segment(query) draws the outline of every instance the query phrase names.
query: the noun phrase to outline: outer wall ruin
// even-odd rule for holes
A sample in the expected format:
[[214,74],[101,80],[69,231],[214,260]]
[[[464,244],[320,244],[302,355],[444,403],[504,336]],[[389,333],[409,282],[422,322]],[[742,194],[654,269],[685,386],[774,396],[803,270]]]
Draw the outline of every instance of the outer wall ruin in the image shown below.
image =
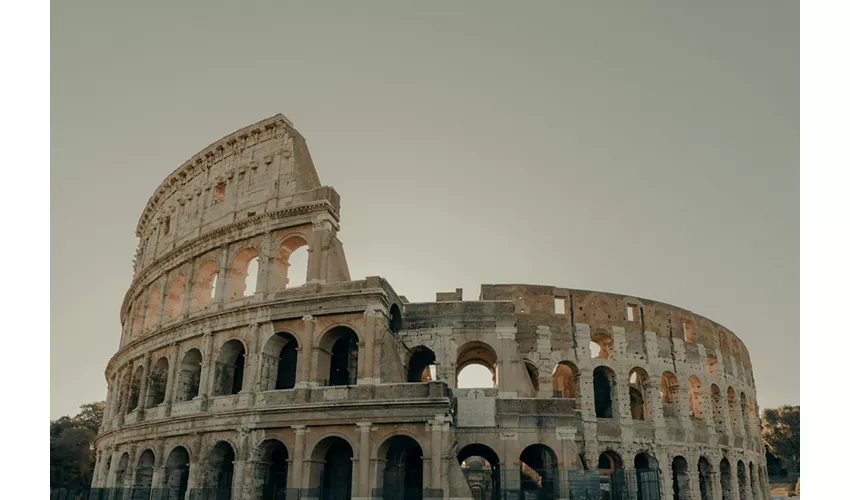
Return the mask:
[[[340,197],[332,187],[322,186],[302,136],[279,114],[238,131],[210,145],[170,175],[150,199],[139,222],[134,276],[121,308],[121,346],[107,365],[108,396],[103,424],[97,440],[93,487],[106,495],[122,491],[125,498],[207,498],[421,499],[692,498],[768,500],[769,494],[755,387],[748,350],[733,333],[711,320],[676,307],[637,297],[540,285],[482,285],[478,300],[462,301],[462,291],[438,293],[435,302],[410,303],[379,276],[352,281],[339,239]],[[492,373],[492,388],[457,388],[458,372],[475,364]],[[299,252],[306,266],[294,265]]]

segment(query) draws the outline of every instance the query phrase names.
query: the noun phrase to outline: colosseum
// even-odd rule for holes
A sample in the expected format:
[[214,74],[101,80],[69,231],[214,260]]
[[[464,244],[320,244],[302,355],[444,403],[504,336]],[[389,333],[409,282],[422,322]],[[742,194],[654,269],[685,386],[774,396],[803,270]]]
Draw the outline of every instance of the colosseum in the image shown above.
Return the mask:
[[[132,281],[120,308],[121,340],[105,371],[108,389],[104,419],[97,441],[92,499],[215,499],[406,500],[705,499],[766,500],[770,499],[751,362],[745,345],[724,326],[683,309],[644,298],[552,286],[523,284],[482,285],[477,300],[463,300],[462,289],[437,294],[433,302],[411,303],[378,275],[352,280],[340,239],[340,194],[320,182],[305,141],[286,117],[279,114],[230,134],[202,150],[167,177],[147,203],[135,230],[139,240]],[[466,370],[487,374],[468,383],[458,383]]]

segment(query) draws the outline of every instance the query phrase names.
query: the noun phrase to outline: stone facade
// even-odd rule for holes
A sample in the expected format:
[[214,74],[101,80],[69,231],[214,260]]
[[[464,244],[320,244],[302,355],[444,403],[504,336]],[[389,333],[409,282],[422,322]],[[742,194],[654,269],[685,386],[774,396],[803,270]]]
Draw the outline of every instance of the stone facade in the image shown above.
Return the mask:
[[[93,487],[112,495],[132,490],[132,498],[284,498],[521,498],[694,498],[766,500],[769,496],[752,368],[746,347],[730,330],[681,308],[637,297],[537,285],[482,285],[478,301],[462,301],[462,290],[438,294],[434,303],[410,303],[379,276],[351,281],[339,233],[340,197],[332,187],[322,186],[302,136],[279,114],[231,134],[206,148],[169,176],[151,198],[139,222],[134,277],[121,308],[121,347],[107,365],[108,396],[102,429],[97,439]],[[484,365],[493,376],[492,388],[458,389],[457,374],[469,365]],[[596,492],[582,496],[576,485],[590,477]],[[656,471],[657,484],[641,483],[643,471]],[[303,270],[293,264],[298,251],[306,255]]]

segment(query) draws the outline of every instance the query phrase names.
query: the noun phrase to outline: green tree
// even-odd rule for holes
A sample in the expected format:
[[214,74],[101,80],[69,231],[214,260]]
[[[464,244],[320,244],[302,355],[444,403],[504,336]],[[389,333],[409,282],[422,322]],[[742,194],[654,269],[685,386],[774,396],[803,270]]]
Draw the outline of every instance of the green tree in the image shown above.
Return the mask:
[[774,409],[765,409],[762,414],[763,426],[763,438],[766,445],[774,456],[781,461],[787,471],[792,474],[799,474],[800,458],[800,406],[786,406]]
[[99,429],[105,404],[101,402],[82,404],[80,413],[73,417],[64,416],[50,422],[50,476],[51,488],[65,488],[79,490],[88,489],[91,482],[95,459],[95,455],[93,443]]

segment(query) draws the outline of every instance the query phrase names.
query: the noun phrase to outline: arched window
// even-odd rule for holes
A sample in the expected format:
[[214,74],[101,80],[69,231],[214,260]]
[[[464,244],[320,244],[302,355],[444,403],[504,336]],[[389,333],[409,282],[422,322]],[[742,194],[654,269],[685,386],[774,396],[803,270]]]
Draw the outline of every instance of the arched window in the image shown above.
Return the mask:
[[[237,253],[230,267],[228,275],[227,286],[229,293],[229,300],[235,300],[247,296],[253,295],[256,291],[257,277],[257,265],[258,253],[255,248],[245,248]],[[253,275],[249,274],[253,271]]]
[[501,472],[501,465],[498,455],[488,446],[480,444],[471,444],[462,448],[457,455],[463,474],[471,488],[479,488],[481,500],[501,500],[500,484]]
[[296,382],[298,347],[297,341],[294,336],[286,332],[278,332],[269,339],[263,349],[260,386],[265,390],[280,390],[294,388]]
[[616,452],[608,450],[599,455],[597,467],[600,475],[600,484],[603,491],[610,493],[608,499],[620,498],[625,491],[620,491],[625,489],[625,485],[621,479],[621,475],[623,467],[622,459]]
[[383,499],[404,500],[421,500],[423,487],[423,462],[422,458],[423,452],[420,446],[413,438],[406,436],[393,436],[383,443],[377,455],[385,459],[383,469],[379,466],[377,470],[378,474],[377,483],[382,485]]
[[304,285],[307,279],[308,247],[307,241],[297,235],[288,238],[279,246],[270,269],[269,290],[275,292]]
[[128,412],[128,406],[125,400],[125,394],[132,389],[130,389],[132,381],[130,370],[126,369],[122,377],[121,382],[119,385],[118,396],[116,403],[117,410],[116,415],[122,415]]
[[567,361],[561,361],[554,368],[552,381],[553,397],[558,398],[574,398],[578,404],[580,400],[579,395],[579,387],[578,382],[579,372],[576,366]]
[[558,498],[557,491],[558,482],[557,475],[558,466],[555,454],[549,447],[541,444],[533,444],[524,449],[520,456],[521,489],[523,498],[533,497],[542,500],[553,500]]
[[747,402],[747,398],[744,392],[740,392],[740,403],[741,425],[742,432],[745,436],[748,435],[749,427],[749,407]]
[[739,420],[736,416],[741,413],[737,405],[736,397],[734,389],[730,386],[727,390],[727,396],[728,412],[730,420],[730,424],[732,428],[734,435],[741,431]]
[[129,454],[125,452],[119,460],[114,479],[113,487],[121,489],[129,487]]
[[351,500],[352,488],[352,467],[353,451],[351,446],[346,440],[335,436],[324,438],[313,450],[311,458],[309,481],[309,487],[319,492],[319,500]]
[[690,486],[688,472],[688,465],[686,459],[681,456],[675,456],[672,463],[673,485],[673,500],[691,500]]
[[428,348],[423,346],[419,346],[414,349],[408,363],[407,378],[407,382],[427,382],[432,380],[436,380],[436,372],[435,368],[436,357],[433,351]]
[[138,366],[133,377],[131,385],[127,410],[128,413],[133,411],[139,407],[139,400],[142,378],[143,378],[144,370],[142,366]]
[[688,390],[689,394],[689,409],[692,416],[699,419],[703,419],[703,398],[701,380],[695,376],[691,376],[688,380],[689,386]]
[[199,311],[211,305],[215,297],[215,289],[217,285],[217,279],[218,267],[216,261],[212,260],[208,260],[198,269],[192,290],[192,296],[191,311]]
[[678,408],[679,388],[677,379],[674,374],[668,371],[662,374],[661,384],[662,404],[663,412],[665,417],[673,417],[678,416]]
[[167,322],[179,316],[182,310],[185,284],[185,278],[182,273],[171,279],[168,285],[165,300],[163,314],[163,323]]
[[731,466],[727,459],[723,458],[720,463],[721,487],[723,500],[731,500],[733,497],[733,493],[734,483],[732,475]]
[[161,357],[154,365],[149,378],[148,391],[148,399],[147,406],[151,408],[163,403],[165,399],[165,395],[167,383],[169,363],[167,357]]
[[177,385],[174,398],[175,402],[187,401],[193,399],[198,396],[199,392],[201,365],[202,358],[199,349],[193,348],[188,351],[184,356],[179,368],[177,379]]
[[498,380],[496,368],[497,364],[497,355],[494,349],[485,343],[478,341],[473,341],[465,344],[458,349],[458,355],[456,363],[456,371],[457,375],[456,388],[493,388],[498,387]]
[[640,453],[635,456],[634,463],[636,476],[637,496],[637,500],[657,500],[661,498],[659,477],[658,470],[658,461],[653,457],[647,453]]
[[151,330],[157,326],[158,320],[157,315],[158,317],[159,305],[161,292],[159,287],[155,286],[150,290],[147,302],[144,323],[144,330],[147,331]]
[[178,446],[171,451],[166,461],[165,470],[165,488],[168,492],[163,496],[170,499],[183,499],[186,494],[188,484],[189,470],[189,455],[185,448]]
[[647,396],[647,386],[649,377],[646,371],[638,367],[631,370],[629,376],[629,391],[631,418],[634,420],[646,420],[649,415],[649,399]]
[[598,366],[593,372],[594,397],[596,416],[598,418],[614,418],[616,415],[616,401],[617,397],[616,390],[616,376],[612,369],[604,366]]
[[261,498],[284,499],[286,495],[289,457],[287,449],[283,443],[274,439],[263,441],[259,448],[259,461],[255,463],[255,478],[263,482],[255,481],[254,494],[249,498]]
[[149,448],[141,453],[137,465],[133,492],[134,498],[142,498],[146,499],[150,497],[155,462],[155,458],[153,453]]
[[213,395],[217,396],[222,395],[230,395],[237,394],[242,391],[245,365],[245,348],[241,341],[232,338],[221,346],[215,368],[215,379]]
[[210,492],[212,498],[223,500],[229,500],[231,496],[234,469],[235,453],[231,445],[224,441],[220,441],[214,447],[207,461],[204,482],[205,489]]
[[739,498],[744,499],[748,498],[746,493],[747,485],[747,476],[746,467],[743,461],[739,460],[737,464],[737,471],[739,494]]
[[613,352],[613,340],[609,334],[602,332],[597,332],[591,336],[590,348],[591,358],[606,359],[611,359]]
[[402,316],[401,311],[397,304],[393,304],[390,308],[389,330],[393,333],[398,333],[402,329],[403,325]]
[[323,334],[320,344],[317,372],[327,374],[326,385],[337,386],[356,385],[358,372],[359,339],[356,333],[350,328],[343,326],[338,326]]
[[713,485],[711,480],[712,470],[710,463],[704,456],[700,456],[698,463],[698,476],[699,482],[700,500],[710,500],[714,498]]
[[723,399],[719,387],[715,384],[711,384],[713,419],[718,432],[725,433],[725,420],[723,416]]
[[533,389],[534,389],[535,397],[539,397],[539,375],[538,370],[534,363],[526,359],[524,363],[525,364],[526,370]]

